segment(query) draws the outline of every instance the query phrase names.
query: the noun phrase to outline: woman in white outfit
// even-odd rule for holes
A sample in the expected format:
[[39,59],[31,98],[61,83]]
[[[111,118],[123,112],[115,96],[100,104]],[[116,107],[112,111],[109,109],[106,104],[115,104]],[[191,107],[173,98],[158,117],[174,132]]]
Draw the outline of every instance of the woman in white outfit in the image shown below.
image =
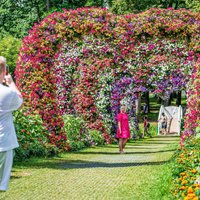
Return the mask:
[[[23,100],[20,92],[16,86],[11,76],[11,75],[6,73],[6,60],[4,57],[0,56],[0,191],[5,191],[8,189],[8,185],[10,177],[13,161],[14,153],[14,149],[18,147],[18,143],[13,121],[12,111],[16,110],[22,106]],[[5,85],[2,84],[4,83]]]

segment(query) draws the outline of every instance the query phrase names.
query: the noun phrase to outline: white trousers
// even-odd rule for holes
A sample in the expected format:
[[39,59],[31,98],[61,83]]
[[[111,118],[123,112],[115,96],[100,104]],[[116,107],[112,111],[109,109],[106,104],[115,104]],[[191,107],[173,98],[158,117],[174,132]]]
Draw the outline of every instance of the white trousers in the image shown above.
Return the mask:
[[1,152],[0,153],[0,191],[3,190],[1,191],[6,191],[8,188],[8,186],[10,178],[12,166],[13,164],[14,150],[7,150],[9,151]]

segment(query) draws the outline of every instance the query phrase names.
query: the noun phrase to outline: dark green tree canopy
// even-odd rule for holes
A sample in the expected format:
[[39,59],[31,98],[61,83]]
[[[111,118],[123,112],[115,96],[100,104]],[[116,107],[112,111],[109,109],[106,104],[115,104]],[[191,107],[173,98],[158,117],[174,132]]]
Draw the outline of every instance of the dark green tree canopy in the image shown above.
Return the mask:
[[9,34],[17,38],[22,38],[28,34],[28,30],[32,27],[34,23],[38,23],[45,17],[51,13],[59,11],[60,12],[63,8],[68,9],[75,9],[79,7],[93,6],[96,7],[104,7],[108,8],[113,12],[117,14],[137,13],[148,9],[152,7],[156,7],[165,8],[172,7],[176,9],[181,8],[190,8],[194,11],[199,11],[200,5],[199,0],[44,0],[1,0],[0,7],[0,38],[4,37]]

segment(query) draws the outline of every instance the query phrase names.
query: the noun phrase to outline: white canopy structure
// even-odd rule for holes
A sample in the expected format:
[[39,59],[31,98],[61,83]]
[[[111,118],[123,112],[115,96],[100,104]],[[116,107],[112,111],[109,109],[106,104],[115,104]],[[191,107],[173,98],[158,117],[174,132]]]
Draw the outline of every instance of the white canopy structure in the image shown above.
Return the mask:
[[[167,130],[168,134],[176,134],[180,135],[181,127],[181,121],[183,113],[182,112],[182,108],[180,105],[179,107],[175,106],[169,106],[165,107],[162,105],[159,112],[158,121],[160,118],[162,113],[164,113],[167,118]],[[162,123],[158,122],[158,135],[160,135],[160,130],[161,124]]]

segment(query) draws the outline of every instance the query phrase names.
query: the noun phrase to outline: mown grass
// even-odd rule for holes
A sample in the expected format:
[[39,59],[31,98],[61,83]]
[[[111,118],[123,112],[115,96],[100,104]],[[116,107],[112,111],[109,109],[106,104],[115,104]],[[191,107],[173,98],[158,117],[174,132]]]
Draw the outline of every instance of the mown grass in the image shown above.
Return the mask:
[[55,200],[59,199],[64,200],[100,199],[111,200],[119,199],[128,200],[145,200],[154,199],[152,200],[170,199],[169,192],[171,174],[169,161],[178,142],[178,138],[174,137],[157,137],[155,138],[143,139],[136,141],[130,141],[127,145],[126,150],[126,154],[119,155],[117,145],[110,145],[88,148],[78,152],[63,154],[53,158],[33,158],[22,163],[15,163],[13,170],[10,188],[6,193],[0,193],[0,200],[31,200],[36,199]]
[[[32,158],[23,162],[19,162],[15,163],[10,184],[10,190],[4,193],[0,193],[0,200],[72,200],[103,200],[113,200],[117,199],[126,200],[171,200],[170,188],[172,180],[171,171],[171,164],[170,159],[177,148],[179,137],[156,137],[157,119],[160,106],[157,102],[155,98],[151,95],[151,111],[149,117],[151,124],[151,130],[154,138],[147,138],[128,142],[126,150],[126,154],[122,155],[118,154],[118,148],[116,144],[87,148],[77,152],[71,152],[52,158]],[[142,132],[143,126],[142,121],[140,125]]]

